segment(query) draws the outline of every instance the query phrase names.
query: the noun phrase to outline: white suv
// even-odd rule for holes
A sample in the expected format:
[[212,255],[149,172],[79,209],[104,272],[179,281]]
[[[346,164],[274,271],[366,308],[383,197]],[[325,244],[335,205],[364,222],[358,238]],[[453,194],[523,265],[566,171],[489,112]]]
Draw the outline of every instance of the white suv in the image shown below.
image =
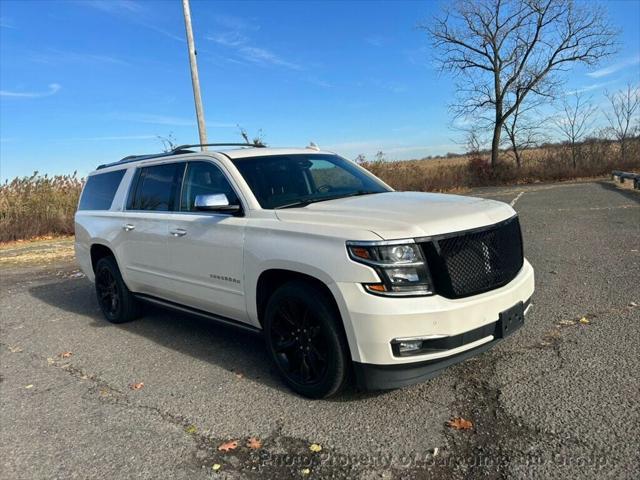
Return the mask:
[[83,270],[95,284],[98,301],[106,319],[117,324],[138,317],[142,302],[151,302],[264,334],[268,351],[290,388],[313,399],[334,395],[352,375],[359,386],[366,389],[398,388],[430,378],[446,367],[484,351],[522,325],[534,288],[534,271],[524,257],[518,216],[510,206],[497,201],[452,195],[412,192],[397,192],[357,164],[313,146],[301,149],[280,149],[249,146],[229,150],[193,152],[195,145],[178,147],[169,153],[128,157],[116,163],[101,166],[89,175],[76,214],[76,256]]

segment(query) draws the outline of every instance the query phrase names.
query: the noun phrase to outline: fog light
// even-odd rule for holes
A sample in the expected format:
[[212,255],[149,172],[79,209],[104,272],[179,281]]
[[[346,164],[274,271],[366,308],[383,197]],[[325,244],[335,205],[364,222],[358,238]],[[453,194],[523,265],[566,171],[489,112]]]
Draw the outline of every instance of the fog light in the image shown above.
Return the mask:
[[416,351],[421,349],[422,344],[422,340],[413,340],[411,341],[405,341],[399,342],[398,346],[398,350],[400,354],[412,352]]

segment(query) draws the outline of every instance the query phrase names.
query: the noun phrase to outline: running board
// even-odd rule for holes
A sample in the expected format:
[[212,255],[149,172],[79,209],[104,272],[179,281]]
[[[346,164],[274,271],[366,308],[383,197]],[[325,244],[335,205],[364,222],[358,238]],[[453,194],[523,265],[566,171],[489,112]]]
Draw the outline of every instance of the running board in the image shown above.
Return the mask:
[[233,327],[255,334],[261,334],[262,330],[247,324],[220,316],[204,311],[161,299],[145,294],[133,294],[137,299],[165,308],[179,312],[211,320],[217,323]]

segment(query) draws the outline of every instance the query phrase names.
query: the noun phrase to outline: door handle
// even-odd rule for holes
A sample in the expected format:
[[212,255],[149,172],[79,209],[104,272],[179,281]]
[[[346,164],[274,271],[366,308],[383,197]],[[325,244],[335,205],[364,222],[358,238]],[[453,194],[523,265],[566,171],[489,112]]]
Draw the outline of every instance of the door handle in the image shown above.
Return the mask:
[[135,229],[135,225],[131,224],[124,224],[122,227],[123,230],[127,232],[131,231]]
[[170,233],[172,236],[177,237],[181,237],[186,235],[187,233],[187,231],[183,229],[179,228],[176,229],[172,230],[171,229]]

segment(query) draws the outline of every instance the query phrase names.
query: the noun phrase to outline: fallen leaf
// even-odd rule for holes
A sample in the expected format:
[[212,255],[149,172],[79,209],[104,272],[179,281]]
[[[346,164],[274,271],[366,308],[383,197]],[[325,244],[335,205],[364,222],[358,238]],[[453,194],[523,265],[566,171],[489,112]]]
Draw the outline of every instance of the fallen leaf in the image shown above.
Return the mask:
[[217,471],[220,470],[221,466],[221,464],[216,464],[218,463],[214,464],[213,464],[211,468],[212,468],[213,471]]
[[579,321],[580,324],[590,324],[590,322],[586,317],[582,317]]
[[72,356],[74,354],[70,351],[66,351],[61,353],[58,355],[62,358],[68,358]]
[[129,385],[130,389],[135,390],[139,390],[143,388],[144,386],[144,382],[140,382],[138,383],[133,383]]
[[639,305],[635,302],[631,301],[632,302],[629,302],[628,306],[631,307],[636,307]]
[[251,449],[260,449],[262,446],[262,442],[259,438],[255,437],[250,437],[247,442],[246,446]]
[[307,476],[305,475],[309,475],[311,472],[311,470],[309,468],[305,468],[301,470],[301,474]]
[[27,385],[23,388],[27,389],[30,389],[34,387],[34,385],[32,384],[28,384],[30,385]]
[[228,452],[232,450],[235,450],[238,446],[238,441],[236,440],[231,440],[226,442],[225,442],[218,446],[218,450],[224,452]]
[[321,451],[322,451],[322,446],[319,444],[314,443],[309,446],[309,450],[312,452],[317,453]]
[[467,420],[461,417],[454,417],[454,418],[448,421],[447,424],[448,426],[457,430],[468,430],[473,428],[473,423],[469,420]]
[[186,433],[190,434],[194,434],[197,433],[197,427],[194,425],[190,425],[185,428]]
[[17,346],[9,346],[8,348],[11,353],[19,353],[23,351],[21,347]]
[[570,326],[575,325],[576,322],[572,320],[560,320],[559,323],[559,325],[566,326]]

